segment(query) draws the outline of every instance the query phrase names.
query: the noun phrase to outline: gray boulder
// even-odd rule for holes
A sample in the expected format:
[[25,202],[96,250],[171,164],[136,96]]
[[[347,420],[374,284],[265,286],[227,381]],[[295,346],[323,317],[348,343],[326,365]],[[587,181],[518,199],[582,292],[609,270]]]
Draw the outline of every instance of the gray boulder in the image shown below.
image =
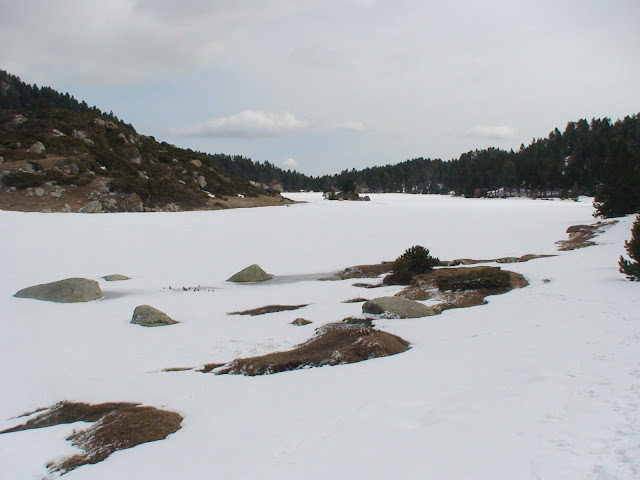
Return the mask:
[[164,326],[179,323],[171,318],[165,313],[149,305],[141,305],[136,307],[133,314],[132,319],[130,323],[136,324],[147,327],[153,327]]
[[86,302],[102,298],[103,294],[97,281],[83,278],[70,278],[62,280],[28,287],[17,292],[13,297],[22,298],[29,298],[38,300],[62,303]]
[[102,204],[100,201],[96,200],[90,202],[79,210],[79,213],[101,213],[103,210]]
[[272,279],[273,275],[268,274],[260,267],[256,263],[246,268],[230,277],[227,281],[244,283],[247,282],[260,282]]
[[196,159],[195,160],[191,160],[190,163],[197,168],[203,167],[202,166],[202,162],[200,160]]
[[39,188],[35,188],[34,192],[35,196],[40,197],[44,196],[45,192],[46,191],[42,188],[38,187]]
[[389,317],[398,318],[416,318],[434,315],[437,313],[431,308],[421,303],[400,297],[381,297],[365,302],[362,306],[363,313],[378,314]]
[[109,275],[101,277],[103,279],[110,282],[113,281],[121,281],[128,280],[131,278],[129,277],[124,275],[118,274],[111,274],[113,275]]
[[41,142],[37,142],[35,143],[29,147],[29,152],[34,153],[42,153],[45,151],[44,144]]
[[77,139],[82,140],[86,139],[87,137],[87,135],[84,131],[80,130],[75,130],[75,128],[72,132],[72,136]]

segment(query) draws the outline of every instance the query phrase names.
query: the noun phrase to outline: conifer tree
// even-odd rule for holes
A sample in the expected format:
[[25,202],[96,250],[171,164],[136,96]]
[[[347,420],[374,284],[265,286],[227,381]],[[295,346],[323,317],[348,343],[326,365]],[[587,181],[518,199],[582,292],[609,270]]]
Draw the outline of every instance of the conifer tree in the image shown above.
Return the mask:
[[621,255],[619,262],[620,272],[626,275],[629,280],[636,281],[640,281],[640,215],[637,216],[632,228],[632,236],[631,240],[625,242],[625,249],[633,261],[626,260]]

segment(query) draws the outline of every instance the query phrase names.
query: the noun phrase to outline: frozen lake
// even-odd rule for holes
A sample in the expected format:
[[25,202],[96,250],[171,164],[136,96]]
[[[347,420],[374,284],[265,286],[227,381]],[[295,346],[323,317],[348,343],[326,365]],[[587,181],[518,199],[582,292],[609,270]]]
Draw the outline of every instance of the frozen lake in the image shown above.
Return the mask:
[[[596,239],[599,245],[570,252],[557,252],[554,242],[565,238],[568,225],[594,223],[590,198],[582,202],[517,199],[475,199],[393,194],[371,195],[371,202],[328,202],[312,192],[285,195],[306,202],[289,206],[207,212],[84,215],[1,212],[0,264],[1,362],[0,430],[20,423],[11,417],[65,400],[95,403],[117,401],[138,402],[179,412],[184,417],[183,428],[165,440],[117,452],[102,463],[82,467],[64,476],[70,480],[210,478],[245,479],[405,478],[490,479],[633,479],[640,475],[640,380],[638,283],[626,282],[616,267],[634,219],[628,217]],[[503,267],[524,274],[531,286],[491,298],[489,305],[448,311],[431,318],[377,321],[375,326],[412,342],[407,353],[345,366],[315,368],[261,377],[221,376],[192,372],[161,373],[164,368],[194,366],[287,349],[310,338],[317,326],[361,314],[361,305],[341,303],[346,299],[397,294],[401,287],[384,287],[373,292],[352,286],[355,281],[317,282],[316,278],[349,266],[391,260],[418,243],[440,259],[513,257],[531,253],[559,255]],[[0,435],[0,478],[39,479],[46,475],[45,463],[75,451],[64,439],[82,424]],[[94,278],[117,272],[133,278],[124,282],[100,282],[106,298],[84,304],[55,304],[11,297],[20,288],[70,277]],[[182,323],[148,330],[129,323],[134,307],[149,303]],[[276,277],[275,281],[256,285],[233,285],[224,280],[254,262]],[[271,304],[307,304],[304,309],[252,317],[226,315],[232,312]],[[314,323],[300,328],[288,324],[299,316]],[[181,288],[198,286],[214,291],[186,292]]]

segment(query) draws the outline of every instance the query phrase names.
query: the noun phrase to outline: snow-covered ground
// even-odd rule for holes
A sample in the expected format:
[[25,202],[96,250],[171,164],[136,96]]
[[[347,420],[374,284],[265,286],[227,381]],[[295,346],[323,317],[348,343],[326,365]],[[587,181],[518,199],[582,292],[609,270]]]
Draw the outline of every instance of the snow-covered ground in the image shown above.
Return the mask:
[[[177,411],[184,415],[183,428],[165,440],[117,452],[104,462],[82,467],[64,476],[70,480],[155,479],[324,479],[328,478],[407,479],[630,479],[640,477],[640,284],[626,281],[617,271],[617,261],[634,219],[626,218],[596,239],[599,245],[570,252],[557,252],[554,242],[565,238],[568,225],[594,222],[590,201],[475,200],[432,196],[372,195],[372,202],[327,202],[317,194],[301,193],[288,196],[309,202],[290,206],[213,212],[89,215],[0,212],[0,263],[3,272],[0,282],[0,431],[21,422],[10,417],[64,400],[88,402],[133,401]],[[366,290],[351,286],[354,281],[322,282],[307,279],[306,274],[325,274],[352,265],[391,260],[416,243],[442,259],[495,257],[558,253],[556,257],[505,266],[526,276],[531,286],[489,299],[489,305],[455,310],[424,319],[378,321],[376,325],[413,343],[407,353],[345,366],[315,368],[260,377],[222,376],[192,372],[161,373],[162,368],[199,365],[290,348],[310,337],[317,326],[360,314],[361,305],[340,303],[346,299],[396,293],[400,287]],[[45,463],[75,451],[64,438],[84,423],[0,435],[0,479],[40,479],[46,474]],[[111,273],[127,274],[133,280],[101,283],[106,298],[84,304],[57,304],[11,297],[21,287],[72,277],[98,278]],[[149,303],[183,323],[167,327],[145,328],[129,323],[135,306]],[[255,285],[231,285],[224,280],[254,262],[283,280]],[[225,313],[272,304],[312,304],[302,310],[255,316],[229,316]],[[298,316],[315,322],[302,328],[289,325]],[[173,291],[198,285],[215,291]]]

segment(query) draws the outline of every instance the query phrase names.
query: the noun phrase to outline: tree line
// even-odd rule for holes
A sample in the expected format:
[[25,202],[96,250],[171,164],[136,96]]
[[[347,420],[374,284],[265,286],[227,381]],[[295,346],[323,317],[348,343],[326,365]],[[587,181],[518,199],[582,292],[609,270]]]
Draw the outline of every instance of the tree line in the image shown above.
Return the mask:
[[370,167],[362,170],[344,170],[338,174],[312,177],[293,171],[281,169],[267,162],[259,163],[244,157],[217,155],[211,156],[215,163],[225,170],[246,180],[256,180],[266,184],[279,183],[288,191],[306,190],[323,191],[338,189],[348,179],[353,180],[361,191],[374,192],[395,192],[441,194],[450,193],[467,197],[515,195],[575,197],[579,195],[595,196],[597,206],[605,217],[640,211],[640,113],[613,122],[608,118],[569,122],[562,133],[557,127],[545,138],[533,139],[528,146],[522,145],[518,151],[491,148],[466,152],[457,159],[446,161],[440,159],[416,158],[392,165]]

